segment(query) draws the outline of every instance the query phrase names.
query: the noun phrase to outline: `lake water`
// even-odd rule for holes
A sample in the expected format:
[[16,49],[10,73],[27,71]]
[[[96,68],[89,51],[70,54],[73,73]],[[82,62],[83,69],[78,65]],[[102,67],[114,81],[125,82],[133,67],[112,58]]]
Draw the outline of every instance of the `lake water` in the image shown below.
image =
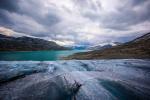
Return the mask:
[[7,52],[0,52],[0,61],[53,61],[58,60],[62,57],[63,57],[79,52],[84,52],[87,50],[65,50],[61,51],[23,51]]

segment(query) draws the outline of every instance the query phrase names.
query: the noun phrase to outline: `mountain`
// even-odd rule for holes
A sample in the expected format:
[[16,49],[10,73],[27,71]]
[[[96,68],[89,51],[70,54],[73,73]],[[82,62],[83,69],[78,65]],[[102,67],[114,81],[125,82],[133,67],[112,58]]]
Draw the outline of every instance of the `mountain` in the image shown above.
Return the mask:
[[111,43],[101,44],[89,47],[88,49],[91,50],[102,50],[108,48],[112,48],[114,46],[121,45],[122,43],[117,42],[113,42]]
[[60,46],[54,42],[50,41],[43,40],[43,39],[28,37],[25,36],[21,37],[15,37],[7,36],[0,34],[0,51],[30,51],[45,50],[63,50],[68,49],[68,48],[61,46]]
[[96,50],[88,52],[77,53],[73,55],[69,56],[63,59],[121,59],[132,58],[130,59],[135,58],[139,59],[142,58],[150,58],[150,33],[148,33],[140,37],[128,42],[121,45],[115,46],[114,47],[101,50]]
[[87,45],[76,45],[69,48],[72,48],[74,50],[83,50],[87,49]]

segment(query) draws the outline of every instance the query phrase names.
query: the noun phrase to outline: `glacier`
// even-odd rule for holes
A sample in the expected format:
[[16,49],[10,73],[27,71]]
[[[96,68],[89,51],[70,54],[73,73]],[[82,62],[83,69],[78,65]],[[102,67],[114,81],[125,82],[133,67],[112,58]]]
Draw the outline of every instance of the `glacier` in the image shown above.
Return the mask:
[[[0,61],[0,100],[150,100],[150,59],[117,59],[113,60],[72,60],[50,61]],[[71,89],[75,82],[82,84],[77,93],[73,94]]]

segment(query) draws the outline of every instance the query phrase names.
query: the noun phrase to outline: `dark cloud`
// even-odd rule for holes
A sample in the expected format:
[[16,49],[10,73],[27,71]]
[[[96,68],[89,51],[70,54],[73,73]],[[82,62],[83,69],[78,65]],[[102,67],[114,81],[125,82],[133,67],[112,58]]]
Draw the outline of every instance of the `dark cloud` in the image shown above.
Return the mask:
[[19,0],[0,0],[0,9],[4,9],[10,11],[16,11],[18,8],[18,4]]
[[[112,16],[112,18],[110,22],[114,22],[112,24],[114,27],[115,25],[119,27],[119,26],[122,27],[130,27],[130,26],[145,22],[146,21],[150,21],[150,16],[149,18],[150,14],[150,9],[149,11],[150,7],[150,1],[145,4],[144,5],[144,0],[142,4],[138,6],[140,9],[137,9],[133,6],[125,7],[127,6],[125,6],[118,8],[118,11],[121,11],[118,13],[114,13],[111,15],[110,13],[110,16]],[[146,0],[145,1],[146,3]]]
[[50,27],[51,26],[52,26],[60,22],[61,20],[61,19],[56,13],[50,12],[49,13],[45,15],[45,16],[41,18],[42,17],[36,17],[38,16],[34,17],[36,21],[40,23],[41,24],[43,24]]
[[[48,9],[44,8],[43,3],[44,2],[40,0],[37,2],[34,0],[21,0],[18,2],[19,0],[1,0],[2,3],[0,3],[0,25],[3,26],[11,28],[16,31],[26,33],[29,35],[32,35],[41,37],[41,36],[45,37],[47,33],[48,34],[51,34],[49,33],[54,31],[46,31],[47,30],[49,30],[51,26],[55,25],[55,24],[60,22],[61,21],[59,16],[55,10],[55,9],[49,7]],[[39,29],[41,28],[45,28],[45,29],[45,31],[43,31],[44,29]]]
[[18,6],[19,0],[0,0],[0,25],[3,26],[10,28],[11,28],[12,25],[13,27],[13,23],[12,20],[6,15],[9,13],[16,12],[18,10]]
[[133,7],[134,6],[140,5],[144,3],[150,1],[148,0],[132,0],[130,1]]
[[150,1],[146,0],[131,0],[135,2],[137,2],[133,4],[137,6],[126,6],[130,4],[127,3],[127,4],[123,6],[118,8],[118,12],[119,11],[121,12],[118,14],[115,15],[117,16],[113,15],[114,16],[118,18],[116,19],[120,22],[128,22],[130,24],[134,23],[132,24],[134,24],[148,20],[149,20],[150,12],[149,7],[150,9]]
[[[83,16],[88,18],[93,21],[102,23],[102,25],[103,27],[117,30],[125,30],[129,28],[130,26],[138,24],[146,21],[150,21],[150,9],[149,11],[150,7],[150,1],[148,0],[129,0],[129,1],[124,4],[125,5],[119,6],[120,7],[116,8],[117,12],[112,12],[101,14],[103,13],[96,13],[98,12],[93,13],[94,11],[93,12],[89,12],[83,13]],[[101,9],[101,12],[103,12],[103,9]],[[137,10],[136,8],[137,6]]]
[[[58,16],[56,9],[55,11],[54,6],[55,5],[50,5],[50,7],[48,8],[43,7],[44,3],[43,5],[43,1],[39,0],[38,2],[35,2],[35,0],[24,0],[22,3],[22,5],[20,5],[20,12],[18,13],[24,14],[33,18],[34,18],[34,20],[38,22],[38,23],[43,25],[48,26],[54,25],[54,24],[59,22],[60,20],[59,14]],[[44,13],[45,12],[47,13]]]
[[11,27],[13,24],[11,20],[12,19],[9,19],[6,13],[8,12],[5,10],[0,9],[0,25],[3,26],[7,27]]

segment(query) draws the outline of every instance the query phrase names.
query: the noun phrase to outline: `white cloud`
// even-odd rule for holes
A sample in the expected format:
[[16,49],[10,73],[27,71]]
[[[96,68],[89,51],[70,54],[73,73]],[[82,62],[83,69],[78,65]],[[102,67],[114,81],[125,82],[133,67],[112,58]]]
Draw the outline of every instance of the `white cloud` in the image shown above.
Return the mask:
[[142,34],[149,31],[150,21],[149,17],[150,13],[149,9],[150,3],[148,0],[142,0],[144,1],[138,0],[139,1],[133,0],[123,0],[125,1],[119,0],[37,0],[39,1],[33,0],[23,0],[18,3],[19,10],[12,12],[7,11],[4,8],[5,16],[10,20],[13,25],[7,27],[14,29],[13,30],[21,32],[25,34],[38,37],[56,41],[58,43],[64,45],[78,45],[85,42],[85,43],[94,44],[115,41],[120,41],[120,38],[124,37],[128,38],[128,37],[140,35],[139,32]]
[[27,35],[27,34],[14,31],[14,30],[3,27],[0,27],[0,34],[2,34],[8,36],[21,37],[23,36],[34,37],[34,36]]

